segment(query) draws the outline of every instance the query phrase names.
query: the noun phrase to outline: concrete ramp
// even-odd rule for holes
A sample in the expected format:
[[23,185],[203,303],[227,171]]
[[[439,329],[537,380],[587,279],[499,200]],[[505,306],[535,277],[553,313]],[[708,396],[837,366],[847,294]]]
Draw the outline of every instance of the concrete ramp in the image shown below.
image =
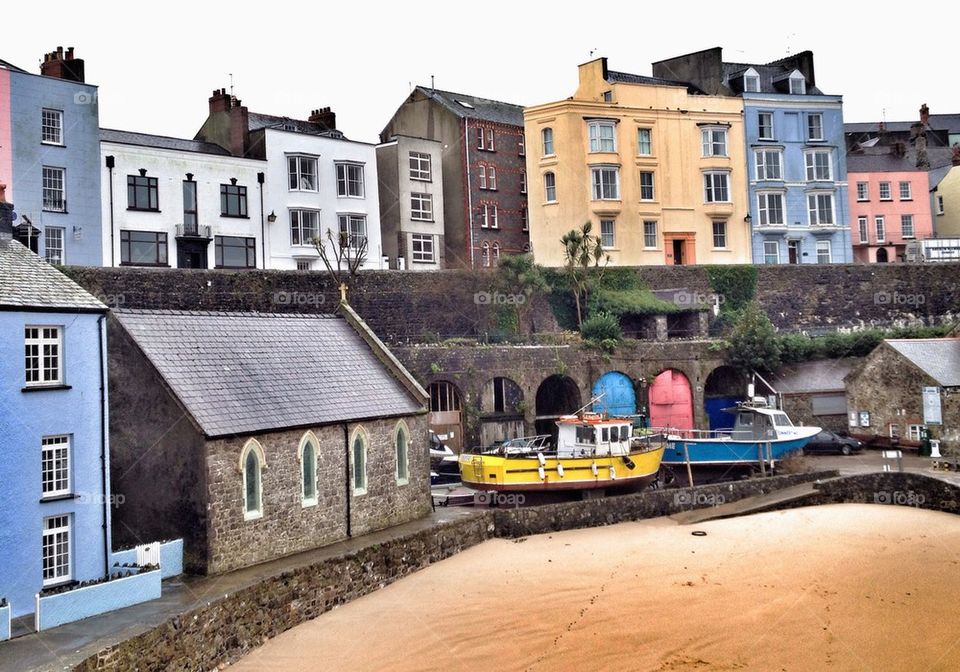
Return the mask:
[[764,494],[744,498],[736,501],[674,514],[667,517],[680,524],[685,525],[697,524],[706,521],[740,516],[803,505],[807,499],[813,500],[820,495],[814,483],[805,483]]

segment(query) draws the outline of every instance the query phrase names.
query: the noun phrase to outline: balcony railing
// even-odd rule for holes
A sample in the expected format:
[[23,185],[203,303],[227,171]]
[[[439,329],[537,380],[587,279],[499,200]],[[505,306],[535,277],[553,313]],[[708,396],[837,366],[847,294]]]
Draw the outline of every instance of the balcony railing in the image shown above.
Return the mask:
[[179,224],[176,228],[176,238],[192,238],[211,239],[211,227],[208,225],[189,225]]

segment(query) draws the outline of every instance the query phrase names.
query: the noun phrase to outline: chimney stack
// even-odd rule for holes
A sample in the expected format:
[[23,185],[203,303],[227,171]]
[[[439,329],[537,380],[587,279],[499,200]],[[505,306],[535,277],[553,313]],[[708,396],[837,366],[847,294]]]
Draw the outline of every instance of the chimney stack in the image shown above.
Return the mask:
[[309,122],[324,126],[324,130],[336,130],[336,116],[334,112],[332,112],[330,107],[325,107],[312,111],[308,119]]
[[924,103],[920,108],[920,122],[925,129],[928,125],[929,119],[929,110],[928,105]]
[[5,192],[6,188],[5,184],[0,183],[0,239],[4,239],[8,240],[13,238],[13,205],[6,202]]
[[220,112],[226,112],[231,109],[233,101],[233,96],[227,94],[225,89],[218,89],[213,91],[212,95],[209,99],[209,113],[212,114]]
[[58,46],[56,50],[45,54],[40,70],[42,75],[81,83],[85,83],[84,66],[84,61],[74,57],[74,47],[69,47],[65,52],[63,46]]
[[224,122],[217,122],[217,126],[222,130],[217,133],[217,143],[225,147],[233,156],[245,156],[248,147],[249,117],[248,109],[234,96],[222,88],[213,91],[209,101],[209,113],[211,117],[215,114],[226,113],[228,117],[225,126],[220,125]]

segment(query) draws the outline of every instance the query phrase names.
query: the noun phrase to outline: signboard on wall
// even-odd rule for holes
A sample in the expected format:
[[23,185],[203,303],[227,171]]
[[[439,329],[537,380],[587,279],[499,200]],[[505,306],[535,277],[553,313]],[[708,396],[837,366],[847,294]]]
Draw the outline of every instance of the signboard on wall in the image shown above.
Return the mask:
[[870,427],[870,411],[859,411],[859,419],[860,427]]
[[942,425],[942,415],[940,393],[940,387],[924,387],[922,392],[924,424],[929,425]]

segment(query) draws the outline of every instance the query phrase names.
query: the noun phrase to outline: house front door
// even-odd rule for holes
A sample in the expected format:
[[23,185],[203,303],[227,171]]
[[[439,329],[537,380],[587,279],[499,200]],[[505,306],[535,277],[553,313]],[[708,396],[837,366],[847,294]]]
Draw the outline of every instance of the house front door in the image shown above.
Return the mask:
[[694,256],[694,234],[679,233],[681,234],[664,234],[665,262],[669,265],[684,265],[696,263]]
[[206,240],[194,241],[182,240],[178,240],[178,268],[187,268],[204,269],[208,268],[207,248],[210,243]]
[[790,240],[788,243],[788,264],[796,264],[800,263],[800,241],[796,240]]

